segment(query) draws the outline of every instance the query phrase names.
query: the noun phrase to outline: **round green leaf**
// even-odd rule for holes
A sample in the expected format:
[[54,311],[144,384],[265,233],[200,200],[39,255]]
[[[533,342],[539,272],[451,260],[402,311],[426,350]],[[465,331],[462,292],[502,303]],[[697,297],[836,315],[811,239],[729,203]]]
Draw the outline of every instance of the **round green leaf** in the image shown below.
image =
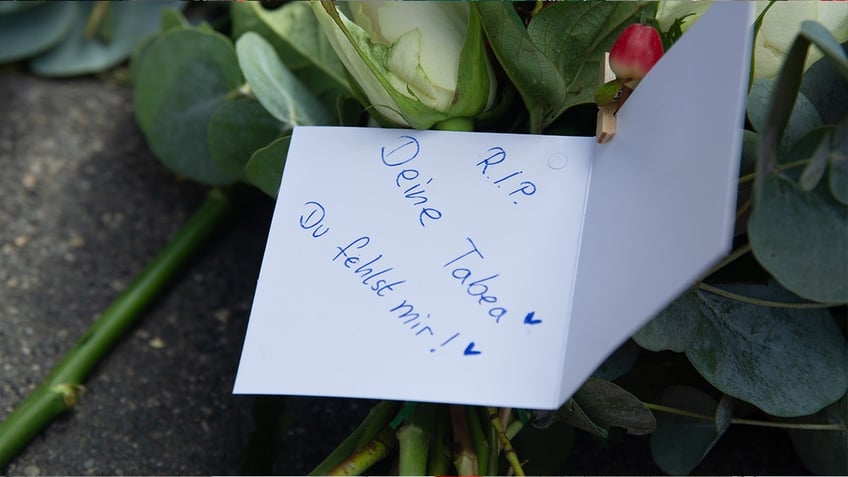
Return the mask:
[[[848,354],[845,338],[826,309],[774,308],[743,303],[701,292],[703,316],[696,338],[692,340],[686,352],[687,357],[700,374],[722,392],[751,403],[773,416],[791,417],[812,414],[840,398],[848,387]],[[775,291],[771,288],[749,286],[740,291],[749,296],[756,291],[774,296]]]
[[138,67],[134,101],[136,117],[154,153],[167,166],[177,173],[206,184],[228,184],[239,178],[227,173],[216,166],[211,157],[207,142],[208,125],[213,112],[226,98],[241,86],[242,79],[232,44],[227,38],[219,34],[194,28],[172,30],[162,34],[145,52],[143,61]]
[[267,146],[256,151],[245,166],[245,174],[247,181],[257,187],[271,197],[276,197],[279,189],[284,166],[291,138],[291,136],[287,136],[276,140]]
[[762,266],[771,273],[780,284],[799,296],[824,303],[848,303],[848,216],[848,208],[834,200],[826,186],[821,185],[811,192],[803,192],[791,181],[781,175],[773,175],[765,179],[762,196],[751,216],[748,227],[750,241],[753,253]]
[[700,302],[695,289],[690,289],[679,297],[669,305],[632,337],[640,347],[653,351],[671,350],[677,352],[682,352],[686,350],[695,336],[701,317]]
[[828,185],[831,193],[834,198],[843,205],[848,206],[848,158],[837,158],[830,161],[829,181]]
[[248,32],[240,37],[236,44],[238,61],[250,86],[260,103],[275,117],[284,123],[291,126],[301,125],[332,124],[334,119],[304,85],[283,65],[274,49],[266,40],[256,33]]
[[[657,465],[671,475],[685,475],[691,473],[721,436],[712,420],[700,419],[668,413],[657,413],[656,428],[650,439],[651,452]],[[700,414],[711,416],[716,412],[717,405],[714,399],[700,390],[686,386],[671,386],[664,391],[661,404]]]
[[639,346],[630,339],[620,346],[593,372],[592,377],[609,381],[615,380],[628,372],[635,364],[638,359],[639,353]]
[[[789,433],[798,455],[803,464],[816,475],[848,475],[848,431],[826,431],[792,430]],[[848,427],[848,394],[837,403],[826,408],[810,418],[804,418],[804,422],[819,422],[825,424],[841,423],[843,427]]]
[[[158,30],[160,14],[164,8],[181,6],[182,2],[172,1],[150,0],[142,2],[81,2],[76,12],[74,24],[69,35],[56,47],[30,61],[30,66],[36,73],[46,76],[66,76],[90,73],[104,70],[114,66],[127,58],[136,46],[145,36]],[[86,28],[95,5],[106,5],[107,9],[100,28],[108,29],[107,39],[103,34],[86,35]]]
[[233,176],[243,178],[245,165],[256,150],[268,145],[272,141],[277,138],[282,131],[283,125],[266,111],[259,102],[251,98],[239,98],[226,101],[216,108],[210,119],[207,136],[210,153],[215,164],[223,171]]
[[[817,109],[825,123],[832,124],[837,122],[848,114],[848,83],[834,63],[830,58],[824,57],[819,60],[810,67],[803,76],[800,90],[812,103]],[[843,50],[848,51],[848,43],[843,43]]]
[[574,395],[573,399],[591,420],[599,427],[607,429],[614,427],[625,429],[627,433],[635,435],[643,435],[651,433],[656,425],[654,416],[648,408],[635,396],[612,382],[594,378],[589,378]]
[[6,5],[31,4],[37,8],[28,8],[12,9],[0,15],[0,63],[13,61],[29,57],[46,50],[59,43],[69,32],[73,24],[76,11],[82,6],[75,2],[1,2]]
[[[783,133],[780,147],[785,148],[792,145],[810,130],[822,125],[822,120],[816,108],[800,91],[794,104],[789,121]],[[760,133],[764,131],[768,112],[774,86],[776,80],[765,78],[756,78],[747,99],[747,110],[748,118],[756,131]],[[780,97],[779,100],[786,100]]]

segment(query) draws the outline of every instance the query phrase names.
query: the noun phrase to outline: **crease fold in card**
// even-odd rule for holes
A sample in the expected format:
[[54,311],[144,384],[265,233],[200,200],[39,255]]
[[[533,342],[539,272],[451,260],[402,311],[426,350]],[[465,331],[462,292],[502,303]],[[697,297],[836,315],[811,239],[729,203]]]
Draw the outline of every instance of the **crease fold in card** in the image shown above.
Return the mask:
[[732,235],[750,42],[751,8],[744,2],[716,3],[663,57],[619,111],[617,135],[609,144],[597,145],[594,138],[332,127],[299,127],[294,131],[255,295],[235,385],[234,393],[355,397],[550,409],[559,407],[609,354],[728,251]]

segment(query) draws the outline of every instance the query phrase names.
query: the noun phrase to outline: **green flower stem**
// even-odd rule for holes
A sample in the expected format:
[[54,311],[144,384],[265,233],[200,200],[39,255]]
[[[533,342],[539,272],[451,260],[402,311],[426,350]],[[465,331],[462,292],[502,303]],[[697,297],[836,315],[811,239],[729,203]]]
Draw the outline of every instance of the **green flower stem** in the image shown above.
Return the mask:
[[447,475],[450,470],[451,445],[448,424],[447,407],[441,405],[436,407],[431,438],[426,475]]
[[361,475],[372,466],[387,456],[392,449],[397,445],[393,430],[387,427],[376,437],[341,462],[329,471],[326,475],[336,476]]
[[90,372],[131,326],[140,313],[165,287],[170,279],[199,249],[231,214],[234,207],[230,199],[223,191],[216,189],[211,191],[202,205],[176,235],[147,266],[135,280],[101,315],[63,359],[21,405],[12,412],[0,425],[0,468],[4,467],[25,445],[58,415],[72,408],[78,401],[83,382]]
[[496,409],[492,407],[488,407],[490,421],[497,434],[504,451],[505,456],[511,467],[515,475],[520,476],[525,476],[524,472],[517,455],[508,438],[505,433],[503,425]]
[[452,405],[449,407],[453,434],[454,448],[454,463],[458,475],[479,475],[478,467],[478,457],[475,452],[469,431],[466,412],[462,406]]
[[760,306],[779,308],[804,309],[809,308],[828,308],[842,305],[838,303],[824,303],[812,302],[802,303],[782,302],[760,299],[731,292],[705,283],[701,283],[697,286],[702,290],[740,302]]
[[400,426],[396,434],[398,442],[398,475],[426,475],[432,427],[435,414],[435,405],[419,403],[404,424]]
[[490,450],[486,435],[481,423],[481,419],[475,407],[469,406],[465,407],[471,439],[474,450],[478,458],[478,475],[493,475],[497,473],[495,468],[489,466],[490,460],[487,456],[490,456]]
[[308,475],[326,475],[334,468],[338,466],[349,456],[360,447],[368,443],[376,437],[382,429],[386,427],[391,419],[398,412],[399,403],[394,401],[381,401],[372,408],[366,417],[356,429]]
[[[779,172],[797,167],[804,166],[810,163],[811,159],[804,159],[795,161],[776,165],[774,170]],[[757,172],[753,172],[739,177],[738,183],[741,184],[755,180],[757,176]]]
[[[737,418],[732,418],[731,424],[749,425],[753,426],[799,430],[824,431],[831,431],[848,432],[848,428],[839,423],[828,424],[826,423],[800,423],[778,422],[765,421]],[[650,410],[708,421],[715,421],[715,417],[711,415],[707,415],[673,407],[652,403],[642,402]]]

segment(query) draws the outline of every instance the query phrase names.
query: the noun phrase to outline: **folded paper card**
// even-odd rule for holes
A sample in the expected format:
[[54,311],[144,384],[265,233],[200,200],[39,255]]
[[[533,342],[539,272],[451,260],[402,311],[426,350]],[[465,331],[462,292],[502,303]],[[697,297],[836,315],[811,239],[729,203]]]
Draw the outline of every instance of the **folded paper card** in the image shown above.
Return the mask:
[[617,136],[608,144],[597,145],[594,138],[304,126],[294,131],[261,270],[235,386],[235,393],[341,396],[550,409],[559,407],[615,348],[727,252],[732,234],[750,41],[750,6],[744,2],[717,3],[669,50],[619,111]]

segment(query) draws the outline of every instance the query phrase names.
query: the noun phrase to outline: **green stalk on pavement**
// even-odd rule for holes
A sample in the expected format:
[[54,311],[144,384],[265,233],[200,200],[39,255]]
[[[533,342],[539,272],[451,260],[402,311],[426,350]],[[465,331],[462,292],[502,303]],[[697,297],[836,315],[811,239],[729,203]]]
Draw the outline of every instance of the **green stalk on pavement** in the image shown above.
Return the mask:
[[394,401],[381,401],[373,407],[360,425],[329,455],[312,471],[308,475],[312,476],[319,475],[326,475],[334,468],[338,466],[358,449],[372,441],[389,423],[392,418],[398,413],[399,403]]
[[0,425],[0,470],[4,467],[22,448],[58,415],[73,408],[79,400],[82,384],[90,372],[131,326],[142,311],[166,286],[169,281],[216,231],[232,213],[234,206],[230,196],[222,190],[212,189],[202,205],[176,235],[147,266],[135,280],[103,313],[43,381]]

